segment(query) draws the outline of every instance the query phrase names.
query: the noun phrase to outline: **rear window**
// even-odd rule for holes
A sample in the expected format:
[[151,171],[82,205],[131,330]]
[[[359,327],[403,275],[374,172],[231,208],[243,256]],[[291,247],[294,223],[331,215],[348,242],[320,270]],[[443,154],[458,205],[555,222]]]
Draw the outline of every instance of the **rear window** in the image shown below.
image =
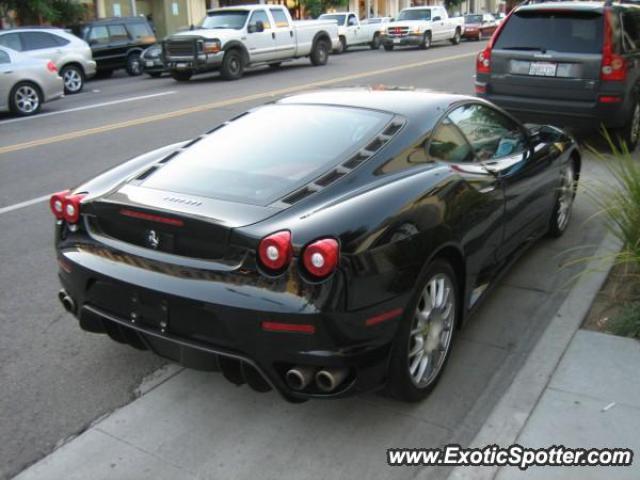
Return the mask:
[[545,11],[523,11],[517,12],[510,17],[500,34],[493,48],[500,49],[553,51],[579,53],[601,53],[603,41],[603,18],[601,13],[595,12],[561,11],[547,10]]
[[218,198],[260,205],[266,205],[299,188],[343,161],[370,142],[392,120],[393,114],[361,109],[317,105],[270,105],[247,114],[208,135],[149,176],[142,186],[180,193]]

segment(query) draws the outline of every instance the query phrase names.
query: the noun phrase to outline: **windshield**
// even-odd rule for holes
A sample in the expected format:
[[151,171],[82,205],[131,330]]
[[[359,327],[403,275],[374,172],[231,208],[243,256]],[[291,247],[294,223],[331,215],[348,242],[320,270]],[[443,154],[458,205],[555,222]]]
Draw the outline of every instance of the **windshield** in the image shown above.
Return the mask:
[[[527,11],[517,12],[509,18],[495,44],[495,49],[553,51],[579,53],[600,53],[602,49],[603,27],[602,15],[597,12],[561,11],[547,10],[543,11]],[[539,34],[544,31],[544,35]]]
[[248,11],[240,10],[227,10],[223,11],[215,11],[207,14],[204,18],[200,25],[201,28],[208,29],[242,29],[246,21],[248,15]]
[[472,24],[477,24],[482,23],[482,15],[466,15],[464,18],[465,23]]
[[398,21],[413,20],[420,20],[427,21],[431,19],[431,9],[417,9],[415,10],[405,10],[401,11],[397,19]]
[[208,135],[153,173],[143,182],[144,187],[260,205],[267,205],[306,184],[348,158],[371,141],[392,118],[392,114],[361,109],[318,105],[269,105],[249,113]]
[[344,24],[346,19],[346,15],[342,14],[324,14],[319,17],[319,19],[326,20],[336,20],[339,26]]

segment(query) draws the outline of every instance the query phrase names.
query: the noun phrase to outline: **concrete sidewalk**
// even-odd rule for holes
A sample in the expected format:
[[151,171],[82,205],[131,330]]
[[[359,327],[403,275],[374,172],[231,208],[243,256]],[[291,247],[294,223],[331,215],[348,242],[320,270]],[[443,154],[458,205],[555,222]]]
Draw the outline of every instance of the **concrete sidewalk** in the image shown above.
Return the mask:
[[634,464],[629,467],[580,467],[570,468],[548,467],[533,467],[523,472],[515,467],[504,467],[497,472],[496,480],[573,480],[578,478],[582,480],[640,480],[640,373],[640,341],[582,330],[578,330],[552,378],[516,441],[520,445],[536,448],[560,445],[576,448],[631,448],[634,452]]

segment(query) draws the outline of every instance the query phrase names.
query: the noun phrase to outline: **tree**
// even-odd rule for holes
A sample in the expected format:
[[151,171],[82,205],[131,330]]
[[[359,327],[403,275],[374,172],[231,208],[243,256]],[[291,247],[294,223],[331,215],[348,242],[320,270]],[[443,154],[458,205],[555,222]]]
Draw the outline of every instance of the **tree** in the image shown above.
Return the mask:
[[321,14],[332,8],[344,7],[348,4],[348,0],[300,0],[301,5],[302,5],[307,13],[313,18],[317,18]]
[[458,7],[460,6],[463,0],[444,0],[444,7],[448,10],[446,11],[451,12],[453,11]]
[[9,12],[13,11],[21,24],[26,25],[46,23],[60,24],[61,25],[75,23],[83,18],[84,10],[82,5],[73,0],[0,0],[0,17],[7,17]]

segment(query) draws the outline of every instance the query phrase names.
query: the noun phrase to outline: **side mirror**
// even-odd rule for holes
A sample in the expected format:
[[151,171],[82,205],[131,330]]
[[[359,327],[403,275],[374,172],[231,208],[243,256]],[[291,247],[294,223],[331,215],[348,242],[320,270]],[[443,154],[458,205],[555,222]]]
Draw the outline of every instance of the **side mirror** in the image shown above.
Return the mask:
[[433,17],[432,21],[441,21],[441,17],[440,16],[437,16]]
[[254,24],[252,24],[248,26],[248,33],[259,33],[264,31],[264,24],[262,21],[258,21]]

